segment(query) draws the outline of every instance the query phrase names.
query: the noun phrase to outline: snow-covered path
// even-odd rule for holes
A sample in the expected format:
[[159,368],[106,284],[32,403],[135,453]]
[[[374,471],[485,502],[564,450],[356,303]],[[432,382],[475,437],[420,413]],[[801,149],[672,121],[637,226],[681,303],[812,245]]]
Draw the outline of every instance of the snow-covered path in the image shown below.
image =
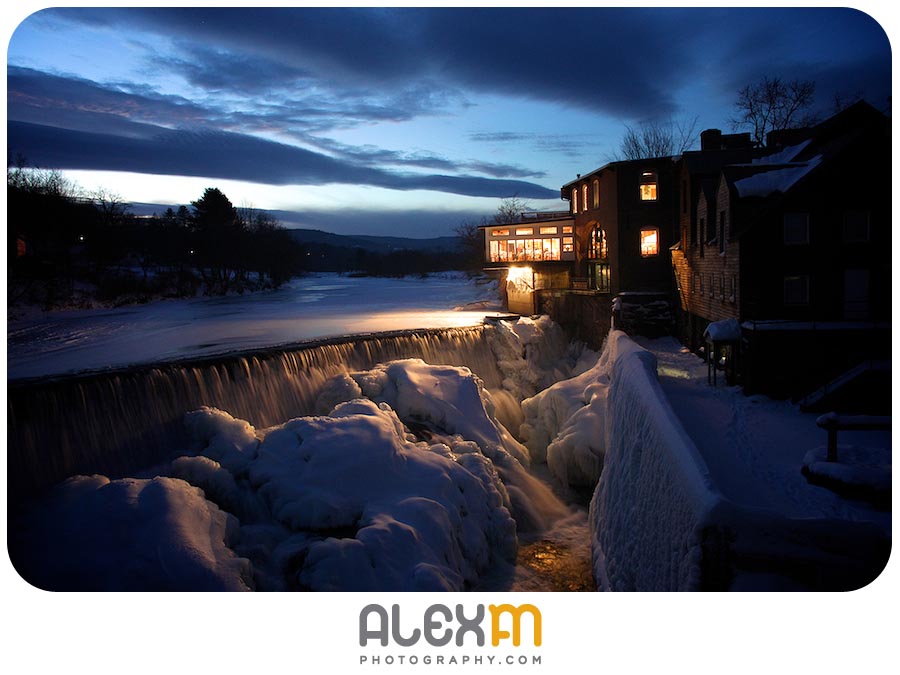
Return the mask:
[[[707,384],[707,365],[671,338],[655,340],[636,340],[657,357],[659,380],[673,408],[705,460],[716,484],[726,498],[740,506],[771,509],[790,517],[835,518],[849,520],[867,520],[890,525],[890,513],[879,512],[860,502],[844,499],[827,489],[809,484],[800,471],[806,451],[825,445],[826,433],[815,425],[818,415],[800,412],[798,407],[788,401],[776,401],[763,396],[744,396],[739,387],[728,387],[720,381],[717,388]],[[849,432],[841,436],[841,443],[870,447],[890,447],[890,432]]]
[[55,312],[7,322],[7,377],[11,380],[212,355],[241,350],[262,348],[314,339],[393,330],[466,326],[480,324],[487,311],[499,309],[495,284],[476,283],[462,274],[451,273],[423,278],[354,278],[331,274],[319,274],[296,279],[278,290],[244,295],[164,301],[122,308]]

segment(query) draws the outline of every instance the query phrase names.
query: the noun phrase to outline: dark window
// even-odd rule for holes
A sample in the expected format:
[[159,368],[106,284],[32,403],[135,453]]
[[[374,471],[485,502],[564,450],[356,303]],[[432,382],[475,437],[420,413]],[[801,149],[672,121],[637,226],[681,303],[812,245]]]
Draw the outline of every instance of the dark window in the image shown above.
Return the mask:
[[809,213],[785,213],[783,219],[784,245],[801,245],[809,243]]
[[806,274],[805,275],[789,276],[784,277],[784,305],[805,305],[809,304],[809,278]]
[[868,211],[846,211],[843,216],[843,242],[850,243],[868,242],[870,239],[870,215]]

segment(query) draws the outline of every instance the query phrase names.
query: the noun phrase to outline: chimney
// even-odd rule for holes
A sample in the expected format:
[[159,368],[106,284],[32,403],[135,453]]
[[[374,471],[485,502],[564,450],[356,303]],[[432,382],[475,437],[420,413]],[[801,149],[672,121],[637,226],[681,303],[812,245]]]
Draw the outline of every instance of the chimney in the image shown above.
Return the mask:
[[722,149],[722,132],[718,129],[707,129],[700,133],[701,145],[701,151],[712,150],[718,150]]

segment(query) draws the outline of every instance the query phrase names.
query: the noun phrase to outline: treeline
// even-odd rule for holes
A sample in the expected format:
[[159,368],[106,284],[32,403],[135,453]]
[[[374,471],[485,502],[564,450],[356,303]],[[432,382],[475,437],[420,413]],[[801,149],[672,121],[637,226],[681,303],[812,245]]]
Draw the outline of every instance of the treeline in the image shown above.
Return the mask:
[[221,190],[210,188],[188,208],[170,209],[160,216],[136,217],[118,198],[102,192],[86,195],[57,171],[44,171],[21,168],[8,169],[7,206],[8,306],[24,303],[50,308],[143,302],[157,298],[213,295],[276,287],[302,271],[307,258],[305,249],[267,213],[235,208]]

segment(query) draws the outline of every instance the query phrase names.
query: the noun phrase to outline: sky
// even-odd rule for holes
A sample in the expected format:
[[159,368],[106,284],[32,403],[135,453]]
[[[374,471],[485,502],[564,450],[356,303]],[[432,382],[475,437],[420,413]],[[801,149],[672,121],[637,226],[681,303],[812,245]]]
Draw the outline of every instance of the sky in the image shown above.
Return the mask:
[[535,210],[564,210],[560,186],[616,158],[625,129],[645,122],[696,121],[696,131],[716,127],[730,134],[738,89],[768,76],[815,81],[818,111],[833,113],[834,96],[860,96],[890,114],[892,26],[853,8],[470,8],[135,8],[121,7],[38,9],[7,19],[7,157],[23,156],[30,166],[58,169],[88,191],[103,189],[146,212],[196,201],[207,187],[219,187],[236,206],[273,210],[283,225],[341,233],[424,237],[447,236],[463,222],[491,215],[504,198],[516,197]]

